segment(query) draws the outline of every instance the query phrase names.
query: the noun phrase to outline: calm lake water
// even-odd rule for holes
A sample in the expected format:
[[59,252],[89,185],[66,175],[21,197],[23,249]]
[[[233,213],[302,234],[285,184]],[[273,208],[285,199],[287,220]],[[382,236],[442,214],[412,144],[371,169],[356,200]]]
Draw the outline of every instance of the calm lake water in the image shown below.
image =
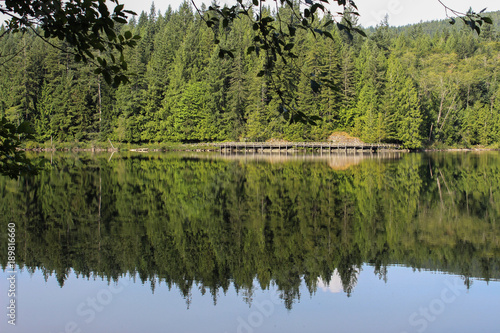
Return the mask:
[[[36,177],[13,180],[0,177],[0,266],[1,332],[107,332],[350,332],[500,332],[500,154],[495,152],[469,153],[304,156],[226,156],[197,154],[47,154],[48,168]],[[11,274],[8,265],[8,228],[15,224],[15,260],[17,273]],[[15,326],[8,324],[11,299],[15,299]],[[15,297],[8,294],[14,280]]]

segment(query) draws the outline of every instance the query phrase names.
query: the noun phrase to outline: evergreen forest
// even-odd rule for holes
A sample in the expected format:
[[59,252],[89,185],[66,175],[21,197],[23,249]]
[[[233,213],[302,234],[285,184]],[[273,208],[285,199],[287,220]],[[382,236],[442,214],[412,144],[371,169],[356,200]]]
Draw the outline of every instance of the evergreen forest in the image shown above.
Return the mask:
[[[0,40],[1,65],[0,70],[0,116],[19,124],[26,120],[33,125],[35,142],[30,144],[42,146],[50,142],[118,142],[138,144],[164,142],[261,141],[272,139],[294,141],[325,141],[334,131],[345,131],[370,143],[388,142],[402,144],[405,148],[440,147],[500,146],[500,12],[490,13],[493,24],[484,24],[479,35],[463,24],[450,25],[447,21],[429,22],[397,28],[389,26],[387,19],[374,28],[366,29],[367,37],[340,31],[333,24],[327,29],[332,39],[297,29],[291,45],[297,58],[273,58],[272,71],[262,72],[269,52],[247,52],[253,46],[251,21],[242,18],[228,25],[209,28],[188,3],[184,2],[179,8],[159,12],[153,4],[150,10],[117,27],[121,33],[131,32],[141,36],[136,47],[125,51],[130,83],[116,87],[107,83],[91,64],[76,62],[67,44],[57,39],[50,39],[51,46],[31,32],[5,34]],[[284,92],[287,106],[317,122],[292,122],[279,92]],[[282,22],[293,19],[289,8],[267,9],[268,14]],[[318,17],[317,24],[323,26],[330,17]],[[231,53],[220,52],[229,48]],[[112,58],[112,54],[99,56]]]

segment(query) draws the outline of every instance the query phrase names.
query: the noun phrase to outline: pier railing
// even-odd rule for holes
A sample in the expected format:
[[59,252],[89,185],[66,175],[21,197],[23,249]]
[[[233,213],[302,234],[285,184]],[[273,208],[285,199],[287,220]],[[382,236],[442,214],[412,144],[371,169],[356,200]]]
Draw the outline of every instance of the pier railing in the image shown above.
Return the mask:
[[278,153],[292,151],[307,151],[332,152],[332,151],[343,152],[376,152],[382,150],[388,151],[399,150],[403,149],[400,145],[392,144],[364,144],[323,142],[225,142],[214,144],[214,146],[218,148],[221,153],[244,152],[274,152]]

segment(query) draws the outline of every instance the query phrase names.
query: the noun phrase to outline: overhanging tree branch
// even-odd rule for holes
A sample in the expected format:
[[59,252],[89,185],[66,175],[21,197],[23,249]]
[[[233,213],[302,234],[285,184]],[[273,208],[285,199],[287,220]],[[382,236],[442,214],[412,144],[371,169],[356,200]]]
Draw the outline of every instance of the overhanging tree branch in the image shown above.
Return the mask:
[[482,9],[479,13],[474,12],[471,7],[466,13],[458,11],[446,5],[440,0],[437,1],[444,7],[445,11],[446,17],[450,19],[450,24],[456,24],[456,18],[459,18],[461,20],[473,30],[480,34],[481,30],[481,27],[484,23],[491,24],[493,23],[490,17],[482,15],[486,10],[487,8]]

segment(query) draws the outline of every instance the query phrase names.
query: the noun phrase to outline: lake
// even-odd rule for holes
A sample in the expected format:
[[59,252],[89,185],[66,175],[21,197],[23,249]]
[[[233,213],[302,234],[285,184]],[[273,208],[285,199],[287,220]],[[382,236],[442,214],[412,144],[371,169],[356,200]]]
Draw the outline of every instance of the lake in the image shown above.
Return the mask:
[[498,152],[425,153],[421,154],[398,153],[366,155],[247,155],[136,153],[69,154],[46,154],[47,168],[36,177],[15,179],[0,178],[0,292],[4,314],[0,318],[0,332],[104,332],[369,332],[499,332],[500,321],[500,156]]

